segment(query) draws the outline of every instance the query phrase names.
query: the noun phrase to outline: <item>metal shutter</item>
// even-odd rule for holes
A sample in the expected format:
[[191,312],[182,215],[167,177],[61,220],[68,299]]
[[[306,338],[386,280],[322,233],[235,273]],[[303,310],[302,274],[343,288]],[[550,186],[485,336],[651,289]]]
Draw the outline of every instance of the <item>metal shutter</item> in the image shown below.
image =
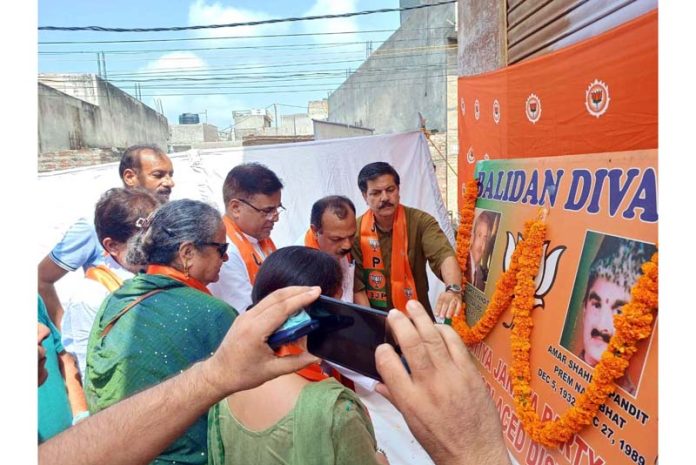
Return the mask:
[[610,29],[656,8],[657,0],[507,0],[507,44],[508,64],[512,64],[562,48]]

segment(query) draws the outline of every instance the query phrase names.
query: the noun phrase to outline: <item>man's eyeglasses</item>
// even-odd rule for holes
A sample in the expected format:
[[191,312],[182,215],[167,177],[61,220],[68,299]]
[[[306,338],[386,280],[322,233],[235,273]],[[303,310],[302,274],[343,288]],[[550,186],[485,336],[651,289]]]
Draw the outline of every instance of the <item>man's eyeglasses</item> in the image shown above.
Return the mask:
[[269,207],[262,209],[257,208],[249,202],[243,199],[239,198],[235,199],[247,205],[256,211],[262,214],[268,218],[272,218],[273,217],[281,212],[287,209],[281,204],[275,207]]
[[217,252],[219,253],[221,259],[222,258],[223,258],[227,251],[229,246],[229,243],[207,242],[200,242],[202,243],[198,243],[198,245],[208,246],[212,246],[217,248]]

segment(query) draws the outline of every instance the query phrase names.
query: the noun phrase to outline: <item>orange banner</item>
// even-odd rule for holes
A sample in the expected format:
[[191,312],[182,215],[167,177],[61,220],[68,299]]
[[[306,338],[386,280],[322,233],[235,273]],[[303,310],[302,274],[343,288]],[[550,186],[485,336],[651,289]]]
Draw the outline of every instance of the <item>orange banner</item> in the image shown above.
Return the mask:
[[657,9],[640,17],[593,38],[546,55],[487,74],[459,78],[458,86],[459,104],[459,157],[458,168],[460,186],[474,175],[475,162],[486,159],[535,157],[657,148],[658,89],[657,84]]
[[[472,326],[483,313],[504,270],[508,269],[526,220],[535,217],[540,207],[548,208],[547,231],[540,269],[536,278],[535,307],[532,311],[533,327],[531,338],[532,400],[541,419],[555,419],[574,405],[591,381],[594,369],[614,332],[613,318],[630,299],[630,289],[641,274],[640,267],[657,249],[657,150],[647,150],[539,158],[483,161],[476,166],[479,186],[469,259],[475,270],[465,292],[467,320]],[[509,308],[484,341],[470,348],[497,408],[508,447],[520,465],[653,465],[657,460],[658,395],[657,382],[657,316],[650,337],[640,342],[624,376],[617,381],[617,389],[600,408],[591,423],[559,448],[548,448],[535,443],[524,430],[515,411],[510,371],[512,316]]]

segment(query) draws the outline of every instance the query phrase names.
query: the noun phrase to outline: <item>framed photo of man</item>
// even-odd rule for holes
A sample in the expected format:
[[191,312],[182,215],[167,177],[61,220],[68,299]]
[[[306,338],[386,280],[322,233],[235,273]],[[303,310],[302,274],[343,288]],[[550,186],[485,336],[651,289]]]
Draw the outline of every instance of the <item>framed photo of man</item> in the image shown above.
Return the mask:
[[488,279],[488,273],[490,269],[491,258],[499,227],[501,213],[489,210],[485,210],[477,208],[472,229],[471,238],[471,243],[467,265],[467,282],[480,291],[484,292]]
[[[587,230],[584,242],[569,306],[561,338],[560,344],[570,351],[591,371],[600,359],[614,333],[613,316],[621,313],[621,308],[631,300],[630,290],[641,274],[641,265],[650,259],[656,248],[653,244]],[[632,396],[636,395],[650,339],[640,342],[638,353],[634,355],[624,376],[617,381],[618,386]]]

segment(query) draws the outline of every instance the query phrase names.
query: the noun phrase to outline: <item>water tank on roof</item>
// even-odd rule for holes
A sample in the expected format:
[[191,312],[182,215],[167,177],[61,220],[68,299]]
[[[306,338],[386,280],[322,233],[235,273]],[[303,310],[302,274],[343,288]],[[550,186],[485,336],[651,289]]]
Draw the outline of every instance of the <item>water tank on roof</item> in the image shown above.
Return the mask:
[[199,115],[195,113],[182,113],[179,117],[179,124],[199,124],[200,120],[199,119]]

